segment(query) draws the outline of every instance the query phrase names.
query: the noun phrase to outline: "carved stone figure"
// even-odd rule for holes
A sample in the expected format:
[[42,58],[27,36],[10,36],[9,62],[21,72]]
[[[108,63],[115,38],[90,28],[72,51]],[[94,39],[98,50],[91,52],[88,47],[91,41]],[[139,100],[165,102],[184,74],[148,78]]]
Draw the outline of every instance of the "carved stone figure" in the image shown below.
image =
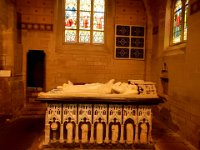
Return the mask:
[[71,123],[67,123],[66,127],[67,131],[67,143],[72,143],[73,141],[73,124]]
[[134,133],[133,126],[131,123],[128,123],[126,126],[126,143],[128,144],[132,144],[133,142],[133,138],[134,134],[133,131]]
[[54,121],[51,125],[51,127],[53,134],[53,141],[57,140],[56,139],[56,131],[58,128],[58,124],[55,122]]
[[111,141],[112,143],[116,143],[118,139],[118,135],[119,131],[118,125],[112,125],[112,129],[111,127],[112,132],[112,136]]
[[102,123],[98,123],[97,126],[97,131],[96,136],[97,134],[96,139],[97,144],[102,144],[103,142],[103,124]]
[[86,124],[82,124],[81,128],[82,132],[81,138],[82,142],[83,143],[87,143],[88,141],[88,125]]
[[140,138],[140,143],[147,143],[147,131],[148,129],[146,123],[142,123],[140,127],[141,127]]

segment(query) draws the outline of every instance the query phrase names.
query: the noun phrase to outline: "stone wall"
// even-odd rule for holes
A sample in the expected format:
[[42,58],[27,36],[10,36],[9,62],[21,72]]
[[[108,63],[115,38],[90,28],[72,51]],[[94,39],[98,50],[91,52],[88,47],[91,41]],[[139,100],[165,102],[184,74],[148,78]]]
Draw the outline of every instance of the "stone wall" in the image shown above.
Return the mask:
[[[26,75],[26,55],[28,50],[44,50],[46,54],[46,90],[49,90],[69,80],[75,83],[98,82],[105,82],[113,78],[119,81],[126,81],[129,79],[145,79],[145,61],[131,60],[118,60],[114,58],[114,34],[115,24],[138,25],[147,25],[147,16],[144,4],[142,0],[131,0],[126,3],[121,0],[116,1],[112,0],[106,1],[107,5],[106,16],[106,31],[105,33],[106,41],[104,46],[95,46],[77,45],[63,44],[62,38],[63,34],[62,26],[63,22],[62,17],[62,6],[59,1],[49,0],[44,6],[44,1],[40,2],[40,0],[32,2],[20,0],[16,9],[22,13],[22,23],[25,22],[42,24],[49,24],[53,23],[53,31],[31,30],[27,29],[23,29],[22,33],[23,53],[23,62],[24,60],[23,71],[24,75]],[[151,29],[147,28],[146,32],[151,31]],[[24,76],[24,80],[26,80],[26,76]],[[149,44],[147,39],[146,44]]]
[[20,59],[22,55],[22,47],[20,43],[18,43],[18,38],[16,13],[16,9],[15,2],[13,1],[6,1],[2,0],[0,3],[0,29],[1,27],[0,36],[0,69],[3,70],[10,70],[11,72],[11,76],[9,77],[0,77],[0,114],[3,114],[16,115],[23,106],[24,104],[24,83],[22,80],[22,59]]
[[[198,40],[198,35],[200,34],[200,30],[198,28],[200,24],[199,17],[200,17],[200,13],[198,10],[195,14],[189,15],[188,32],[188,38],[186,46],[169,46],[169,39],[170,23],[169,19],[171,6],[170,1],[167,0],[163,2],[159,1],[151,1],[156,4],[151,6],[152,10],[152,14],[155,18],[153,20],[154,28],[156,32],[153,34],[152,73],[152,80],[157,81],[157,88],[160,95],[164,95],[167,101],[156,110],[160,115],[158,117],[170,127],[178,133],[182,135],[185,139],[189,141],[198,148],[200,148],[200,140],[199,136],[200,132],[200,112],[199,89],[199,85],[200,81],[199,76],[199,68],[200,60],[198,57],[200,54]],[[168,78],[168,92],[164,93],[163,85],[161,82],[161,77],[163,77],[160,71],[164,68],[164,63],[166,63],[168,73],[164,76]],[[194,1],[190,1],[190,5],[194,3]]]

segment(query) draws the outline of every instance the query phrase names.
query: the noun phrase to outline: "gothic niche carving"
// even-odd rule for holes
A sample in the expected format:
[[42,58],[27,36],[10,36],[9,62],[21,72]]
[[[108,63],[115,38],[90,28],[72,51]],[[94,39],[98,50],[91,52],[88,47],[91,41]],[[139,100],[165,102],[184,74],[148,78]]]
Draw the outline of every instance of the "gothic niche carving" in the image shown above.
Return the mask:
[[75,138],[75,129],[76,125],[75,127],[75,122],[71,120],[70,116],[68,119],[68,121],[64,122],[64,139],[66,139],[66,142],[69,143],[73,143],[73,142]]
[[129,118],[129,119],[126,120],[124,124],[124,139],[125,139],[127,144],[132,144],[134,140],[135,134],[135,125],[133,120]]
[[114,117],[113,122],[112,121],[109,125],[109,139],[110,139],[112,144],[117,144],[117,141],[121,140],[120,139],[121,128],[120,127],[120,122],[117,122],[117,119],[115,118]]
[[91,132],[91,125],[89,121],[87,121],[86,117],[84,117],[82,122],[79,123],[79,138],[81,141],[81,143],[88,143],[90,138]]
[[103,122],[101,118],[99,118],[97,123],[96,121],[94,124],[94,132],[95,130],[94,135],[95,139],[97,144],[102,144],[105,139],[106,135],[105,132],[106,134],[106,123],[104,121]]
[[145,144],[149,143],[148,142],[149,127],[149,123],[145,120],[145,117],[142,122],[139,123],[139,139],[140,143]]
[[56,142],[56,140],[59,140],[60,136],[60,131],[59,133],[60,129],[60,123],[57,121],[56,120],[55,116],[53,119],[54,120],[49,122],[50,126],[50,140],[53,140],[51,141]]

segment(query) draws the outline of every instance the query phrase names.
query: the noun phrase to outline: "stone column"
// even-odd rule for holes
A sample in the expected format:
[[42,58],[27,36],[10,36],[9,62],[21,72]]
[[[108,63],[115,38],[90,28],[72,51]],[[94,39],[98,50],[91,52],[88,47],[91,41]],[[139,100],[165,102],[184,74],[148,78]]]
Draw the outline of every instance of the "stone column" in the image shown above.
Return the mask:
[[125,125],[121,124],[121,132],[120,143],[124,143],[124,126]]
[[91,132],[90,143],[94,143],[94,124],[92,124],[91,127]]
[[107,122],[106,127],[106,134],[105,141],[103,142],[108,143],[109,143],[109,124]]
[[150,115],[149,124],[149,129],[148,134],[149,132],[148,136],[147,143],[151,143],[152,141],[152,134],[151,136],[152,128],[152,115]]
[[60,143],[63,143],[64,142],[63,133],[63,124],[61,124],[60,127]]
[[136,124],[135,129],[135,141],[133,142],[138,143],[138,124]]
[[44,145],[48,145],[50,141],[50,124],[45,124],[45,134]]
[[75,139],[75,143],[79,143],[79,137],[78,128],[78,124],[76,124],[76,128]]

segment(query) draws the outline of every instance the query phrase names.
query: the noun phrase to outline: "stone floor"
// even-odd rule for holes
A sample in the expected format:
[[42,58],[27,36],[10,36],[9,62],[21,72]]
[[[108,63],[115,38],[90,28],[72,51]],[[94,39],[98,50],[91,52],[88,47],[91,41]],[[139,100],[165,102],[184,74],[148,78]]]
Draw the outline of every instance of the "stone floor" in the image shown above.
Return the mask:
[[[0,117],[0,149],[3,150],[34,150],[45,149],[42,147],[42,143],[44,132],[44,118],[38,117],[22,117],[13,119],[13,118],[8,119],[9,117],[10,116],[4,117]],[[160,122],[159,121],[154,119],[153,124],[153,130],[152,132],[156,150],[198,150],[195,148],[186,141],[180,137],[180,136],[173,132]],[[58,148],[54,148],[53,150],[58,150]],[[52,148],[44,148],[46,149],[50,149],[52,150]],[[76,148],[76,150],[80,149],[81,148]],[[59,148],[60,150],[65,148]],[[121,148],[115,148],[119,150]],[[105,146],[104,150],[107,148]]]

